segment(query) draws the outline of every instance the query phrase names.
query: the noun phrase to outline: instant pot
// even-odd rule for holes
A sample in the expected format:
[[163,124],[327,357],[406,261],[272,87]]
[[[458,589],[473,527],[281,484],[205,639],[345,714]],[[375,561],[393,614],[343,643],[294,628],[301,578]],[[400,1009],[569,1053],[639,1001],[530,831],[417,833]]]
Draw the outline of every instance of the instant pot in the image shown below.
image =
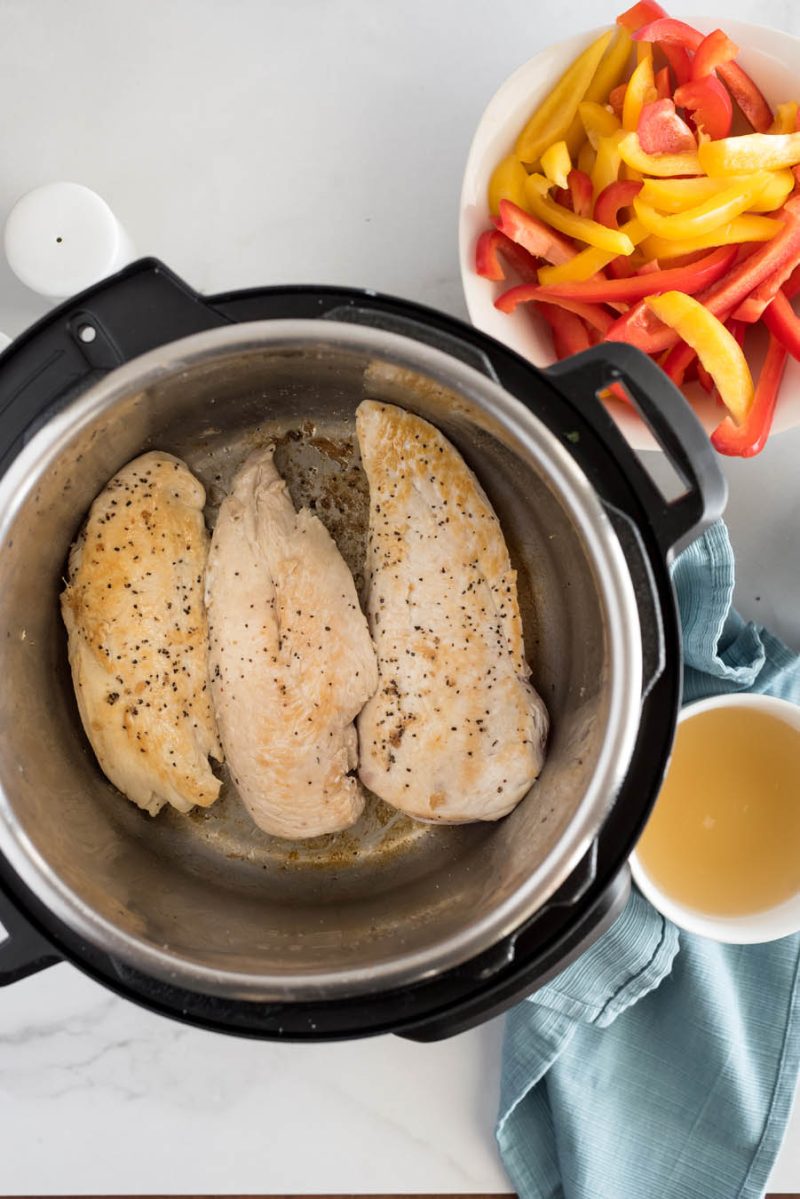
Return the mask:
[[[56,309],[0,355],[0,918],[9,936],[0,945],[0,982],[7,984],[66,959],[115,992],[165,1015],[209,1029],[263,1038],[335,1039],[391,1032],[427,1041],[462,1031],[504,1010],[560,971],[618,916],[630,892],[626,861],[658,792],[672,742],[681,693],[680,628],[669,573],[669,558],[722,513],[726,488],[706,436],[680,394],[651,361],[622,343],[601,345],[544,371],[459,321],[411,303],[368,292],[325,287],[275,287],[201,297],[156,260],[143,260]],[[95,495],[122,464],[150,447],[181,455],[207,486],[210,520],[233,472],[252,447],[271,438],[296,503],[308,503],[329,524],[358,578],[367,493],[353,434],[353,413],[364,397],[402,404],[441,427],[475,471],[500,517],[516,570],[532,679],[550,710],[552,725],[546,768],[516,810],[503,821],[450,828],[416,824],[371,798],[360,824],[343,834],[298,844],[271,838],[253,826],[228,784],[216,806],[185,816],[170,810],[152,819],[122,798],[100,772],[79,724],[58,605],[67,554]],[[599,396],[613,383],[623,386],[682,480],[680,495],[665,497],[621,435]]]

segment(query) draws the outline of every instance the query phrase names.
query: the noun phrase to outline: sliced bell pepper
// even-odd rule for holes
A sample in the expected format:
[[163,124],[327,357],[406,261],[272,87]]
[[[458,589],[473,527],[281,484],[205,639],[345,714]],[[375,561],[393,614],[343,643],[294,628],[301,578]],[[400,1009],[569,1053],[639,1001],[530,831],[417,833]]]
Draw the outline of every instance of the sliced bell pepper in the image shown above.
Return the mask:
[[697,380],[700,385],[707,394],[711,394],[714,390],[714,382],[711,376],[699,360],[696,361],[696,370]]
[[620,141],[619,146],[622,159],[628,166],[645,175],[661,177],[702,175],[706,173],[701,166],[697,153],[648,155],[643,149],[635,132],[627,132]]
[[589,348],[591,343],[587,329],[578,316],[571,312],[557,306],[544,303],[536,303],[535,308],[551,329],[556,357],[560,360]]
[[522,284],[506,290],[495,301],[495,307],[505,313],[512,313],[519,304],[537,301],[552,303],[573,313],[581,318],[584,323],[604,335],[613,322],[613,318],[609,312],[596,303],[587,303],[560,296],[552,298],[539,295],[540,289],[537,284]]
[[[746,186],[752,175],[739,175],[735,176],[704,177],[669,179],[645,179],[641,194],[642,200],[662,212],[669,213],[683,212],[734,186]],[[787,170],[766,173],[768,181],[763,190],[750,205],[748,212],[772,212],[781,206],[793,190],[795,181],[791,171]]]
[[577,165],[580,170],[586,174],[591,176],[594,166],[596,156],[594,149],[587,139],[581,148],[577,158]]
[[596,156],[591,174],[591,179],[595,196],[599,196],[602,191],[618,179],[621,163],[619,144],[624,133],[619,130],[606,137],[601,137],[598,143]]
[[546,177],[560,188],[568,188],[568,176],[572,166],[569,151],[565,141],[561,140],[548,147],[541,156],[541,167]]
[[500,200],[505,199],[509,200],[521,208],[526,208],[525,183],[527,179],[527,173],[522,165],[515,156],[511,155],[499,162],[492,173],[488,188],[488,200],[489,210],[492,215],[496,215],[499,210]]
[[620,121],[607,107],[602,104],[592,101],[583,101],[579,106],[578,110],[587,137],[596,150],[600,138],[611,136],[620,129]]
[[[631,37],[627,30],[619,27],[614,31],[614,39],[604,54],[584,95],[582,102],[605,104],[611,89],[622,80],[626,71],[632,45]],[[584,126],[580,113],[576,112],[565,137],[572,159],[576,157],[584,136]]]
[[656,316],[694,349],[700,361],[713,379],[720,396],[737,425],[743,423],[753,402],[754,390],[752,378],[744,353],[724,324],[696,299],[679,291],[672,291],[646,299],[645,303]]
[[784,286],[796,270],[800,253],[795,259],[789,258],[778,266],[774,272],[762,280],[739,305],[734,311],[733,315],[735,319],[751,324],[757,321],[764,315],[766,310],[780,294]]
[[675,289],[690,295],[702,290],[718,280],[730,268],[736,255],[736,247],[721,247],[692,265],[668,269],[656,269],[624,279],[612,280],[594,279],[583,282],[564,282],[555,285],[539,286],[536,298],[550,302],[570,300],[592,303],[613,303],[620,302],[633,303],[648,296]]
[[535,282],[538,278],[537,260],[526,250],[497,229],[490,229],[481,234],[476,245],[475,260],[476,274],[496,282],[507,278],[506,274],[500,259],[504,258],[523,282]]
[[720,29],[716,29],[703,38],[696,49],[692,63],[692,79],[697,80],[711,76],[713,71],[721,65],[735,59],[739,51],[739,47]]
[[[793,197],[784,205],[782,222],[776,222],[780,230],[773,239],[757,249],[747,258],[736,265],[725,277],[698,297],[709,312],[723,321],[732,315],[733,311],[762,281],[790,261],[795,266],[800,260],[800,197]],[[607,334],[607,340],[621,340],[637,346],[648,353],[656,353],[673,345],[676,339],[674,330],[654,318],[654,313],[642,302],[616,321]],[[768,218],[754,217],[750,220],[764,220]]]
[[733,108],[729,93],[720,81],[714,75],[706,75],[683,84],[676,89],[674,97],[675,104],[686,109],[691,113],[696,124],[711,139],[726,138],[730,132],[733,114]]
[[608,102],[612,109],[614,114],[621,122],[623,113],[625,94],[627,90],[627,83],[621,83],[610,91],[608,98]]
[[800,319],[794,311],[787,297],[783,291],[779,291],[773,300],[765,310],[763,316],[764,322],[772,335],[795,359],[800,360]]
[[692,71],[692,61],[686,49],[682,46],[666,42],[659,42],[657,45],[667,60],[673,75],[678,86],[690,80]]
[[765,172],[753,174],[748,183],[726,189],[694,207],[679,213],[668,215],[661,214],[639,197],[634,198],[634,210],[641,223],[655,236],[672,240],[684,240],[700,236],[718,229],[749,208],[754,197],[758,196],[769,182],[769,175]]
[[622,113],[622,125],[625,130],[632,131],[637,129],[640,114],[644,105],[655,97],[655,86],[652,57],[648,57],[639,62],[635,68],[628,82],[625,94]]
[[711,443],[719,453],[730,456],[751,457],[759,453],[766,443],[772,424],[779,391],[787,360],[787,349],[772,335],[750,409],[743,423],[738,425],[728,416],[711,434]]
[[611,228],[618,228],[618,214],[621,209],[632,205],[633,201],[643,188],[643,184],[638,181],[617,180],[609,184],[600,194],[595,202],[594,219]]
[[784,284],[782,290],[787,299],[792,300],[800,291],[800,265],[798,265]]
[[776,105],[775,117],[769,133],[791,133],[796,131],[798,127],[798,105],[796,101],[791,101]]
[[653,58],[653,48],[651,44],[642,42],[635,43],[635,53],[637,65],[643,61],[646,58],[650,59],[652,66]]
[[675,102],[670,98],[664,98],[646,103],[641,110],[636,129],[642,150],[649,154],[671,154],[694,153],[698,149],[694,134],[676,112]]
[[634,5],[616,17],[616,22],[630,31],[634,32],[641,27],[667,15],[664,9],[654,0],[639,0]]
[[768,131],[773,121],[773,116],[770,106],[758,87],[746,72],[735,62],[721,64],[717,69],[720,76],[743,114],[755,131],[763,133]]
[[533,175],[528,179],[527,190],[528,204],[532,213],[561,232],[600,249],[611,251],[616,255],[632,253],[634,247],[627,235],[618,230],[612,230],[592,220],[568,211],[540,192],[540,177]]
[[661,99],[666,99],[672,97],[672,90],[669,66],[665,66],[655,73],[655,83],[657,96]]
[[546,259],[549,263],[565,263],[575,256],[574,248],[568,239],[562,237],[551,227],[525,212],[511,201],[501,200],[499,215],[495,219],[496,228],[535,257]]
[[699,252],[715,246],[756,242],[767,242],[778,236],[782,228],[782,221],[759,215],[744,214],[705,234],[684,240],[672,240],[650,235],[642,247],[648,256],[660,258],[681,257]]
[[611,30],[601,35],[580,54],[563,75],[544,101],[531,116],[518,137],[515,149],[516,157],[524,163],[536,164],[545,150],[554,142],[564,138],[577,114],[578,105],[583,99],[601,60],[615,33]]
[[[560,265],[542,267],[539,272],[539,278],[542,283],[547,285],[570,280],[583,281],[591,278],[620,257],[616,254],[593,247],[589,247],[579,253],[570,261]],[[620,227],[620,231],[626,234],[634,244],[645,239],[648,233],[634,218]]]
[[703,172],[711,176],[742,173],[763,170],[777,170],[791,167],[800,162],[800,132],[786,134],[769,134],[757,133],[705,142],[699,147],[698,155]]
[[585,173],[578,169],[572,169],[568,176],[568,184],[572,202],[573,211],[580,216],[591,217],[593,212],[593,187],[591,178]]
[[680,339],[667,354],[661,365],[663,370],[676,386],[681,387],[687,379],[687,373],[691,365],[696,362],[697,357],[695,349],[685,341]]

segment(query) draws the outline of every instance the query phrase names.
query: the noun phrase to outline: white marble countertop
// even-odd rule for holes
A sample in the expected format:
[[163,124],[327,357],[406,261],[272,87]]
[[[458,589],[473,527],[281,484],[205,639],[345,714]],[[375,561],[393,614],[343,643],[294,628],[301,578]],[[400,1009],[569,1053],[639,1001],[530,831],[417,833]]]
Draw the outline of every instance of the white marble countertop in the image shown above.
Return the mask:
[[[143,253],[156,253],[197,288],[210,291],[276,282],[325,282],[374,287],[464,315],[457,272],[456,219],[461,170],[474,126],[487,99],[512,68],[546,43],[612,16],[616,6],[578,0],[543,7],[516,0],[166,0],[136,4],[101,0],[3,0],[0,72],[7,116],[0,126],[0,221],[21,192],[59,177],[85,183],[105,196]],[[492,1192],[510,1190],[492,1141],[502,1027],[498,1022],[440,1045],[421,1046],[390,1038],[332,1046],[273,1045],[238,1041],[181,1027],[117,999],[64,964],[0,993],[0,1191],[7,1194],[126,1193]],[[800,430],[776,440],[757,461],[727,465],[732,488],[728,518],[738,558],[740,607],[800,648],[800,537],[797,518]],[[800,32],[800,11],[792,0],[714,0],[701,9]],[[43,303],[13,280],[0,262],[0,328],[13,335],[43,312]],[[796,1113],[772,1182],[773,1190],[800,1191],[800,1114]]]

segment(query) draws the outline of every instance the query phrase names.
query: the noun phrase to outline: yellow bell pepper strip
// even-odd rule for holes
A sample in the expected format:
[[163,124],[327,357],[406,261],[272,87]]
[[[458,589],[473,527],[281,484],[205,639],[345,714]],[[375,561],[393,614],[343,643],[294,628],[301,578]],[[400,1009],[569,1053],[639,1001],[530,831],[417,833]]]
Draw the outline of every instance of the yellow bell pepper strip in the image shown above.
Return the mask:
[[698,147],[694,135],[686,123],[677,114],[674,100],[669,98],[655,100],[645,104],[640,113],[636,130],[642,150],[649,154],[671,154],[694,153]]
[[798,104],[794,100],[776,105],[775,118],[769,132],[770,134],[779,133],[785,134],[795,132],[798,127],[797,123],[798,113]]
[[[668,180],[664,179],[645,179],[640,195],[643,201],[663,213],[674,213],[683,212],[700,204],[731,187],[744,186],[753,178],[752,174],[733,176],[682,178]],[[794,188],[795,180],[790,170],[766,173],[767,183],[763,191],[754,199],[749,208],[748,212],[772,212],[781,206]]]
[[713,379],[720,396],[737,425],[743,424],[753,403],[754,389],[752,377],[743,351],[725,325],[695,298],[679,291],[670,291],[658,296],[648,297],[644,302],[657,317],[695,350],[700,361]]
[[648,154],[642,149],[636,132],[628,132],[620,141],[619,146],[622,159],[628,166],[644,175],[661,177],[702,175],[706,173],[702,167],[697,153],[675,154]]
[[[782,211],[782,220],[773,222],[779,226],[779,231],[773,239],[757,249],[739,263],[721,280],[697,297],[707,309],[721,320],[727,320],[740,303],[756,289],[761,282],[790,263],[795,267],[800,261],[800,196],[794,196],[788,200]],[[671,347],[677,339],[677,334],[657,319],[644,303],[634,306],[614,323],[607,335],[607,340],[622,340],[652,354]],[[754,216],[753,220],[765,220]]]
[[594,41],[570,66],[536,111],[531,116],[517,139],[515,153],[520,161],[535,165],[545,150],[554,142],[564,138],[577,114],[578,105],[584,98],[602,58],[613,37],[613,30],[609,30]]
[[769,182],[769,175],[765,172],[752,175],[750,182],[726,189],[694,207],[671,215],[665,215],[658,212],[638,196],[633,201],[634,211],[641,223],[654,235],[671,240],[684,240],[712,232],[749,208],[754,198],[758,196]]
[[638,66],[645,58],[649,58],[652,65],[653,57],[653,52],[652,45],[644,42],[635,43],[636,61]]
[[591,176],[595,197],[599,196],[607,187],[618,180],[621,163],[619,144],[624,134],[619,130],[599,139],[595,160]]
[[581,148],[577,158],[578,169],[591,177],[596,157],[594,149],[587,139]]
[[745,214],[735,218],[727,224],[700,236],[682,240],[672,240],[650,235],[643,243],[642,248],[648,257],[661,259],[681,257],[721,245],[740,244],[752,242],[767,242],[780,233],[782,225],[780,220],[758,215]]
[[527,190],[528,206],[533,214],[554,228],[567,235],[603,250],[611,251],[616,255],[626,255],[632,253],[634,248],[632,241],[622,231],[610,229],[591,219],[580,216],[565,209],[540,191],[540,176],[532,175],[528,179]]
[[568,185],[568,178],[572,165],[566,142],[562,140],[552,144],[541,156],[541,167],[547,179],[559,187],[566,189]]
[[787,360],[787,350],[775,336],[771,334],[766,356],[756,387],[753,402],[743,424],[737,425],[729,416],[715,429],[711,436],[712,445],[719,453],[730,456],[751,457],[759,453],[766,443],[771,428],[778,396]]
[[570,242],[551,228],[509,201],[501,200],[499,213],[494,222],[497,229],[523,248],[534,257],[546,259],[550,263],[565,263],[576,256],[576,251]]
[[[628,32],[623,29],[618,29],[614,40],[605,53],[583,97],[585,102],[602,104],[606,103],[609,93],[623,78],[626,71],[632,45],[632,41]],[[572,159],[577,155],[584,135],[584,124],[579,112],[577,112],[565,137]]]
[[663,270],[657,269],[622,279],[593,279],[583,282],[565,282],[549,286],[538,286],[535,298],[548,302],[559,303],[563,300],[602,304],[633,303],[648,296],[671,290],[678,290],[687,294],[695,294],[719,280],[732,264],[737,252],[736,247],[721,247],[696,262],[684,266]]
[[591,101],[584,101],[577,107],[587,138],[596,150],[601,138],[610,136],[620,129],[620,122],[616,115],[602,104]]
[[636,130],[640,114],[645,104],[654,99],[656,95],[652,55],[641,60],[632,73],[626,89],[622,113],[622,124],[624,129],[628,131]]
[[699,148],[698,155],[702,170],[706,175],[715,176],[765,170],[780,170],[800,163],[800,132],[785,134],[769,134],[757,133],[705,142]]
[[[579,253],[567,263],[539,268],[539,281],[548,285],[569,281],[584,281],[590,279],[620,256],[594,247],[589,247]],[[636,219],[631,219],[619,228],[635,245],[647,238],[647,232]]]
[[509,238],[498,229],[494,228],[483,232],[476,243],[475,258],[475,269],[477,274],[493,281],[505,280],[507,276],[500,258],[502,257],[522,282],[536,282],[538,278],[538,260],[532,256],[521,246]]
[[507,199],[524,209],[527,207],[525,188],[527,173],[521,163],[512,155],[502,160],[495,168],[490,179],[488,190],[488,200],[489,210],[492,215],[496,215],[499,210],[499,204],[502,199]]
[[[565,297],[554,297],[552,302],[578,316],[589,326],[603,336],[614,321],[611,314],[597,303],[585,303]],[[502,293],[495,301],[495,307],[500,311],[507,313],[513,312],[518,304],[546,299],[538,294],[540,290],[536,284],[521,284]]]

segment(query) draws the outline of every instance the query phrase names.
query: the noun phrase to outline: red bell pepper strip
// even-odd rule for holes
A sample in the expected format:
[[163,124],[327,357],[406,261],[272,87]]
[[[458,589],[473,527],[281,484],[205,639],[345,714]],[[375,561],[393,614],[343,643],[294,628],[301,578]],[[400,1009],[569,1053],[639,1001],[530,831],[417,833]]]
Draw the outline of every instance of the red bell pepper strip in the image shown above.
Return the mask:
[[603,335],[612,323],[613,319],[610,313],[596,303],[585,303],[562,296],[543,296],[537,284],[523,284],[511,288],[500,295],[495,302],[495,307],[502,312],[512,313],[520,303],[535,301],[544,301],[552,303],[573,313],[581,318],[583,322]]
[[690,80],[692,72],[692,62],[688,52],[683,46],[666,42],[656,43],[669,64],[676,81],[676,85],[680,85]]
[[[765,98],[751,78],[734,62],[720,62],[716,69],[744,115],[754,129],[759,132],[767,132],[772,124],[773,114]],[[685,51],[697,52],[703,40],[703,35],[684,22],[668,18],[661,18],[633,33],[634,40],[657,42],[664,46],[669,44],[681,46]]]
[[625,94],[627,89],[627,83],[621,83],[610,91],[608,99],[608,102],[616,116],[621,120],[623,111]]
[[641,27],[667,15],[665,10],[654,0],[640,0],[631,7],[616,17],[616,23],[623,26],[631,32],[634,32]]
[[756,387],[753,402],[743,424],[738,426],[728,415],[711,435],[711,443],[719,453],[731,456],[752,457],[762,450],[769,436],[779,391],[787,359],[787,349],[771,334],[767,354]]
[[672,97],[672,91],[669,68],[670,67],[666,66],[657,71],[655,77],[655,82],[658,99],[667,99]]
[[707,394],[711,394],[715,388],[714,380],[702,364],[698,358],[696,369],[697,379],[700,385]]
[[697,144],[691,130],[677,114],[674,101],[670,98],[656,100],[644,105],[639,116],[636,129],[641,147],[647,154],[675,154],[696,152]]
[[535,282],[538,278],[537,261],[523,247],[517,244],[497,229],[490,229],[481,234],[476,245],[475,266],[478,275],[494,281],[499,281],[508,278],[500,260],[502,256],[523,282]]
[[679,339],[669,352],[662,364],[662,368],[669,378],[679,387],[685,382],[688,368],[695,362],[696,352],[684,339]]
[[754,323],[761,318],[767,308],[776,297],[783,286],[796,271],[800,262],[800,250],[794,258],[781,263],[774,272],[762,280],[738,306],[733,313],[734,318],[749,323]]
[[800,291],[800,265],[798,265],[784,284],[782,290],[787,299],[792,300]]
[[588,332],[580,318],[573,313],[557,306],[538,302],[535,306],[537,311],[549,325],[552,333],[555,353],[558,361],[589,348],[591,343]]
[[[728,275],[708,290],[695,296],[713,315],[724,321],[761,282],[781,269],[786,268],[785,278],[800,262],[800,196],[793,196],[785,204],[782,212],[784,228],[768,242],[764,243],[748,257],[738,262]],[[607,340],[622,340],[634,345],[648,353],[655,353],[674,345],[678,335],[657,318],[642,300],[616,321],[606,335]]]
[[793,357],[800,361],[800,320],[783,291],[779,291],[775,298],[766,309],[763,316],[764,322],[770,332]]
[[540,257],[555,265],[563,263],[574,257],[576,252],[571,241],[541,221],[525,212],[512,202],[507,200],[501,200],[499,204],[499,214],[494,219],[495,227],[535,257]]
[[573,211],[580,216],[591,217],[593,210],[593,186],[591,178],[584,171],[574,168],[569,173],[568,178],[569,190],[571,197]]
[[621,208],[631,205],[634,198],[641,189],[643,185],[641,181],[627,180],[618,180],[608,185],[598,196],[594,209],[594,220],[611,228],[618,228],[618,215]]
[[734,59],[739,52],[739,47],[719,28],[704,37],[697,48],[692,63],[692,78],[696,80],[710,76],[717,67]]
[[646,296],[669,290],[678,290],[690,295],[698,292],[720,279],[730,267],[737,253],[737,247],[719,247],[691,266],[661,270],[657,269],[623,279],[611,280],[595,279],[582,282],[565,282],[539,287],[535,298],[556,303],[566,300],[605,303],[625,302],[632,303]]
[[721,82],[713,74],[689,81],[676,89],[674,97],[675,104],[690,111],[696,124],[712,139],[726,138],[730,132],[733,114],[732,102],[728,92]]
[[726,323],[728,329],[734,337],[741,348],[744,344],[747,328],[747,323],[731,317]]

